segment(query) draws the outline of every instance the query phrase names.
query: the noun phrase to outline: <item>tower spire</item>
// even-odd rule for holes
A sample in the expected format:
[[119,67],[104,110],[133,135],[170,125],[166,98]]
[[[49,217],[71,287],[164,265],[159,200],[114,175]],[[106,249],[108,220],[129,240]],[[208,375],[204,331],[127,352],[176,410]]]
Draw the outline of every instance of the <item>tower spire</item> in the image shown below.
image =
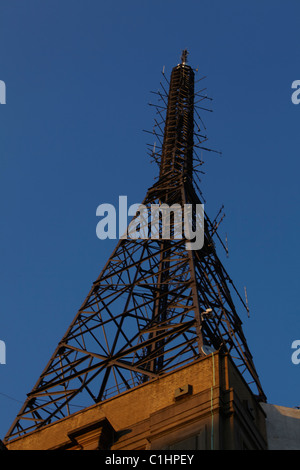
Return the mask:
[[193,145],[194,123],[194,72],[190,66],[185,65],[187,50],[182,53],[182,63],[173,68],[171,75],[165,124],[164,137],[162,151],[160,173],[161,177],[170,174],[174,175],[183,174],[192,178],[193,164]]
[[181,60],[181,64],[184,65],[187,63],[187,59],[188,53],[187,49],[185,49],[182,51]]

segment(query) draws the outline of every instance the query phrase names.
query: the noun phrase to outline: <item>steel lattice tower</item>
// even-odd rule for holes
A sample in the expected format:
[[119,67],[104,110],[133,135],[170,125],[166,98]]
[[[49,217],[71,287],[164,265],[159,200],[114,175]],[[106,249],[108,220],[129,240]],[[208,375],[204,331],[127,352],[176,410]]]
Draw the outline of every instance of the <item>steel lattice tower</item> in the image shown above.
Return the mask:
[[[187,250],[186,239],[167,239],[152,237],[135,239],[127,238],[120,239],[116,247],[48,363],[8,432],[5,441],[18,437],[78,411],[78,406],[86,407],[157,377],[197,359],[208,352],[215,350],[229,353],[249,384],[255,388],[254,392],[262,402],[265,398],[242,328],[242,323],[237,313],[230,289],[236,289],[217,255],[214,239],[215,226],[205,213],[204,226],[204,246],[198,250]],[[166,115],[161,151],[153,154],[160,165],[158,181],[149,189],[143,202],[144,206],[167,204],[192,205],[201,204],[200,196],[196,193],[194,150],[195,144],[194,117],[195,111],[194,70],[186,63],[187,52],[183,51],[181,62],[172,70],[168,93],[163,98],[166,104]],[[170,220],[170,231],[174,233],[174,221]]]

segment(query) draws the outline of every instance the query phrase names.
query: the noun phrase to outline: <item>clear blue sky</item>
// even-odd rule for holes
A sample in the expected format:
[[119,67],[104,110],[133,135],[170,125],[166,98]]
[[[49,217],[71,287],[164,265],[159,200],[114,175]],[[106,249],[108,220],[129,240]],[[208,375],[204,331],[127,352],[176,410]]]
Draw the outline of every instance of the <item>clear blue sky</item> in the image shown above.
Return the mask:
[[205,82],[209,96],[213,97],[213,113],[206,117],[210,146],[223,152],[222,157],[207,154],[202,187],[206,200],[205,210],[212,219],[224,203],[226,216],[220,230],[220,235],[228,234],[230,254],[228,260],[222,255],[226,268],[242,294],[247,285],[250,319],[241,308],[244,331],[269,403],[292,407],[300,405],[299,388],[300,367],[291,362],[291,343],[300,338],[299,275],[300,193],[299,189],[300,107],[291,103],[291,83],[300,78],[300,4],[298,0],[227,0],[146,1],[136,0],[107,2],[96,0],[2,0],[0,7],[0,79],[6,82],[8,104],[0,106],[0,201],[1,207],[0,256],[0,339],[6,342],[8,364],[0,366],[0,439],[5,434],[88,292],[115,245],[115,241],[99,241],[96,236],[96,207],[102,203],[116,203],[119,195],[127,195],[129,203],[141,202],[156,173],[147,156],[146,142],[153,141],[141,130],[152,129],[154,112],[147,104],[159,86],[163,65],[167,75],[179,61],[182,48],[188,48],[190,65],[199,68],[199,75],[207,75]]

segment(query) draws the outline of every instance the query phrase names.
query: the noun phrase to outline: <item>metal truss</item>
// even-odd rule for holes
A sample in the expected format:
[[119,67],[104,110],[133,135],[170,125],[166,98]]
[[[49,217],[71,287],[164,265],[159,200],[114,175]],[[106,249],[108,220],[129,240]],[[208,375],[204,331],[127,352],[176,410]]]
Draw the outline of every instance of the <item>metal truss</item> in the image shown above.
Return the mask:
[[[7,434],[5,441],[16,438],[69,415],[80,409],[102,401],[191,362],[206,354],[207,349],[228,352],[261,401],[265,399],[242,329],[242,323],[238,315],[230,292],[234,286],[217,255],[214,237],[217,225],[205,215],[204,224],[204,246],[198,250],[187,250],[185,238],[158,239],[150,232],[153,228],[147,219],[140,228],[141,234],[147,232],[147,237],[135,239],[128,237],[120,240],[52,356]],[[160,167],[159,179],[148,191],[142,204],[148,208],[165,203],[169,205],[202,204],[195,188],[195,145],[202,146],[204,141],[194,142],[194,106],[195,98],[193,69],[186,64],[187,52],[183,52],[181,64],[173,68],[168,95],[161,95],[166,105],[165,125],[160,153],[152,152]],[[170,234],[174,236],[174,224],[170,218]]]

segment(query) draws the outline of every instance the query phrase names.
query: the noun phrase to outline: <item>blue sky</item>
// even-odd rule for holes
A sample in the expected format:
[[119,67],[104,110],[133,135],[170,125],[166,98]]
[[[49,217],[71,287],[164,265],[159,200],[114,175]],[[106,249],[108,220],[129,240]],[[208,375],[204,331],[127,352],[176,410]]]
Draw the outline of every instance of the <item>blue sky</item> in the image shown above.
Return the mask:
[[95,0],[8,0],[0,4],[0,78],[7,86],[6,105],[0,106],[0,202],[1,206],[0,257],[0,339],[6,342],[7,363],[0,366],[0,439],[5,434],[88,292],[115,245],[114,241],[100,241],[96,236],[96,207],[102,203],[117,203],[119,195],[127,195],[129,204],[142,201],[157,172],[147,155],[147,143],[153,141],[142,129],[153,129],[154,111],[146,104],[154,98],[149,91],[158,89],[163,66],[167,76],[178,62],[183,48],[189,48],[189,64],[199,68],[199,77],[206,74],[205,84],[209,96],[213,98],[213,113],[203,116],[207,125],[210,146],[222,151],[222,157],[207,153],[202,188],[206,201],[205,209],[212,220],[223,203],[226,216],[220,228],[220,236],[228,235],[229,259],[220,253],[225,266],[241,293],[247,287],[250,318],[240,309],[244,331],[269,403],[292,407],[300,405],[299,390],[299,367],[291,362],[292,342],[300,338],[299,301],[299,217],[300,194],[299,187],[300,107],[291,103],[291,83],[300,78],[299,58],[300,3],[296,0],[267,0],[151,1],[137,0],[106,2]]

